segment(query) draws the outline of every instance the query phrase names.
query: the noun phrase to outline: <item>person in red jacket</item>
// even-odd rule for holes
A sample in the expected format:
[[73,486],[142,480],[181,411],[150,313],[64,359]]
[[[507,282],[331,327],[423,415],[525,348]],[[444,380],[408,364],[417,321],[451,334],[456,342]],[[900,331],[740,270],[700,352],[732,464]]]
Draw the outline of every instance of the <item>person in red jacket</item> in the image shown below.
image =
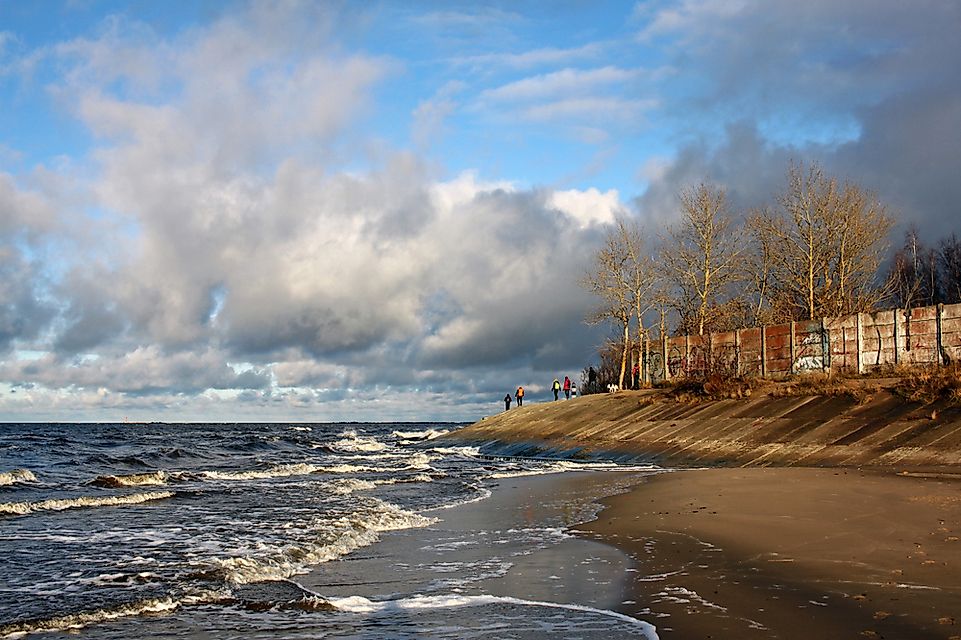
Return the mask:
[[565,376],[563,387],[566,399],[570,400],[571,396],[571,381],[569,377]]

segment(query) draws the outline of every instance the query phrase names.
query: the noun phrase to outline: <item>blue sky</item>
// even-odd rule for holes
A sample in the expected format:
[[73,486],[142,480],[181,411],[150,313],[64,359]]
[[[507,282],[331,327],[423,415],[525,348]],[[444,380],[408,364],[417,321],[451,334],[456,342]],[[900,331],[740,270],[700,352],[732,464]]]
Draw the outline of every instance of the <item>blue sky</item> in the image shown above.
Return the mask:
[[473,419],[495,410],[505,391],[523,383],[536,395],[557,375],[576,375],[591,359],[606,330],[582,324],[592,302],[575,284],[608,225],[618,216],[639,218],[653,238],[674,220],[679,190],[704,180],[725,187],[739,211],[772,202],[790,160],[813,161],[876,192],[903,228],[914,223],[932,241],[958,229],[961,110],[960,4],[952,1],[876,2],[705,0],[585,3],[94,2],[0,2],[0,407],[0,419],[316,420]]

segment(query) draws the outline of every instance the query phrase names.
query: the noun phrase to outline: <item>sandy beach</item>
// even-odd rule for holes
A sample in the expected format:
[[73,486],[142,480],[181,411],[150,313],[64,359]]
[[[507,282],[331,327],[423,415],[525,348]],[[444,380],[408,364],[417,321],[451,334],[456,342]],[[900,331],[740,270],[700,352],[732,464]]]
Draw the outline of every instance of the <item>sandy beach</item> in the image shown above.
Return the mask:
[[909,477],[847,469],[795,468],[733,468],[677,471],[650,476],[629,493],[610,498],[598,520],[578,529],[618,546],[634,559],[637,570],[629,587],[632,593],[622,611],[654,622],[659,638],[744,638],[815,639],[822,638],[961,639],[961,481],[947,477]]

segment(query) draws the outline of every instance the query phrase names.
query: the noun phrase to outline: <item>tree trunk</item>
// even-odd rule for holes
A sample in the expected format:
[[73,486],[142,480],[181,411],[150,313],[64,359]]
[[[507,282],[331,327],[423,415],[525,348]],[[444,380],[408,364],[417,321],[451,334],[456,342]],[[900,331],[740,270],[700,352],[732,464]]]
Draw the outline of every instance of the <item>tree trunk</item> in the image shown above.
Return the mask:
[[623,339],[623,346],[620,370],[618,382],[618,387],[622,389],[624,388],[624,381],[630,344],[629,332],[630,326],[628,322],[625,322],[623,328],[624,332]]

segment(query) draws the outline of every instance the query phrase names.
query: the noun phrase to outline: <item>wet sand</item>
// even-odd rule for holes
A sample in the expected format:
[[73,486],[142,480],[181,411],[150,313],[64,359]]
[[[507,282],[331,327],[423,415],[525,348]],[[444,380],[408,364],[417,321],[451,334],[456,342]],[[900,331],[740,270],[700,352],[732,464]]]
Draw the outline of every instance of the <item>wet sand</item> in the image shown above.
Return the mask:
[[879,638],[961,640],[961,481],[954,479],[907,477],[846,469],[769,468],[729,468],[671,472],[649,477],[631,492],[605,500],[608,507],[595,522],[577,528],[586,536],[614,543],[634,559],[636,571],[628,587],[632,593],[620,611],[654,622],[659,638],[790,639]]

